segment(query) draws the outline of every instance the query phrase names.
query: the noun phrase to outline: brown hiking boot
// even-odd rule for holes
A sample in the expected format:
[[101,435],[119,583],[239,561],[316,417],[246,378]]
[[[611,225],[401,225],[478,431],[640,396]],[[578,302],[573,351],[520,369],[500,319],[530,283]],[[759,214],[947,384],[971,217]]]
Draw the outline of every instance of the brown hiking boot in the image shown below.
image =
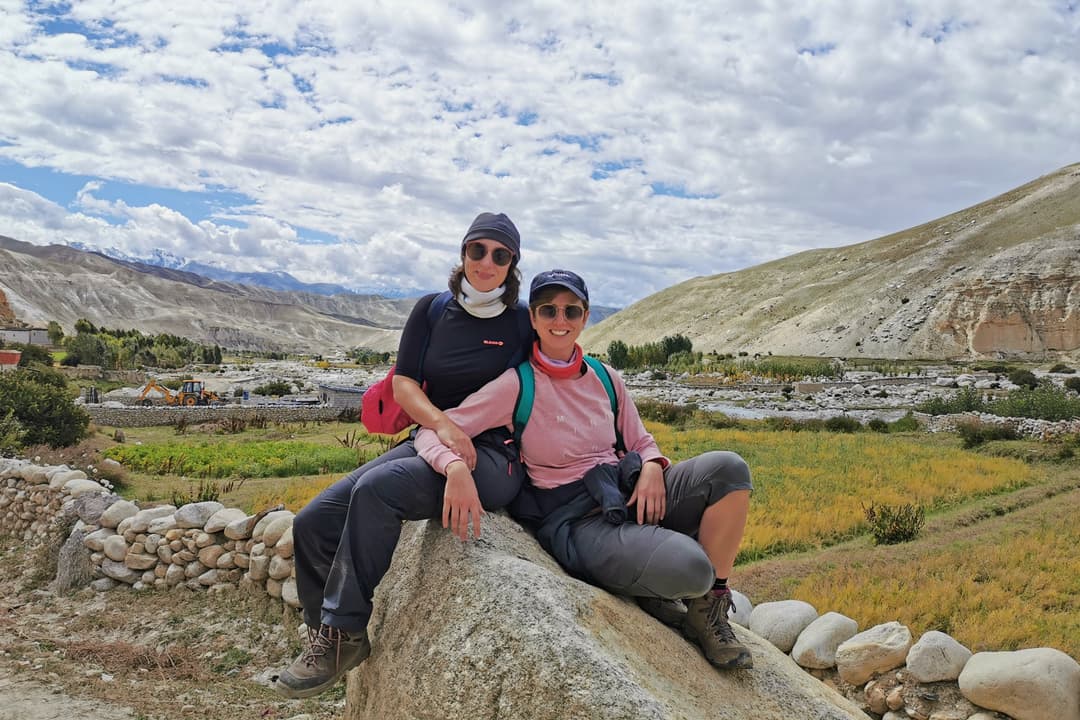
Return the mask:
[[732,605],[731,595],[729,591],[719,595],[711,591],[704,596],[690,601],[684,631],[687,637],[694,641],[700,646],[709,662],[715,667],[723,669],[744,669],[753,667],[752,656],[748,649],[738,641],[728,621],[728,615]]
[[639,596],[634,598],[639,606],[646,612],[664,624],[682,631],[687,615],[686,605],[680,600],[676,600]]
[[308,628],[308,646],[278,677],[275,683],[275,689],[284,696],[291,698],[307,698],[318,694],[330,688],[349,670],[364,661],[370,654],[371,648],[366,631],[356,635],[350,635],[336,628],[323,624],[318,629]]

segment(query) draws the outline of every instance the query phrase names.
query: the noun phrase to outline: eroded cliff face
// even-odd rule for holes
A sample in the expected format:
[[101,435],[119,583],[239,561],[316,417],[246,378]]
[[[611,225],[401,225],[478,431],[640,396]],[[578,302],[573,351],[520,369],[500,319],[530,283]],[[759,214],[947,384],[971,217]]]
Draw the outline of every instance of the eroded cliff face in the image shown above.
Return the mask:
[[935,322],[935,329],[974,355],[1017,354],[1039,355],[1048,352],[1080,349],[1080,276],[1056,274],[1048,276],[1029,276],[1003,280],[978,281],[949,293]]
[[16,319],[13,311],[9,304],[6,296],[1,287],[0,290],[0,325],[11,325],[15,323]]

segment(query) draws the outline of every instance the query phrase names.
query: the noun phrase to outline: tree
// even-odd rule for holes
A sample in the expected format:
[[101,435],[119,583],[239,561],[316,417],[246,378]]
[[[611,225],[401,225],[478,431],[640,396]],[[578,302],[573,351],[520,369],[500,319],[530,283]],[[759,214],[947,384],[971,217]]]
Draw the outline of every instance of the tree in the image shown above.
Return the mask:
[[50,342],[53,346],[60,346],[64,338],[64,331],[58,322],[54,320],[48,322],[47,331]]
[[23,445],[46,444],[52,447],[70,446],[85,436],[89,422],[89,417],[84,410],[76,406],[68,393],[65,378],[53,369],[38,368],[19,368],[12,372],[0,373],[0,407],[7,411],[0,421],[6,428],[0,434],[16,435],[19,443]]
[[53,362],[52,355],[44,348],[40,346],[29,344],[14,344],[13,348],[22,351],[18,365],[21,367],[25,367],[35,363],[51,367]]
[[84,318],[80,318],[75,323],[74,327],[76,334],[86,333],[91,334],[95,334],[97,331],[96,327],[88,320]]
[[607,349],[607,355],[609,364],[614,368],[619,370],[624,369],[628,366],[630,358],[628,346],[622,340],[612,340]]
[[81,365],[97,365],[106,366],[107,347],[105,342],[95,334],[80,331],[74,338],[70,337],[66,339],[65,343],[68,354],[64,359],[62,364],[74,366]]

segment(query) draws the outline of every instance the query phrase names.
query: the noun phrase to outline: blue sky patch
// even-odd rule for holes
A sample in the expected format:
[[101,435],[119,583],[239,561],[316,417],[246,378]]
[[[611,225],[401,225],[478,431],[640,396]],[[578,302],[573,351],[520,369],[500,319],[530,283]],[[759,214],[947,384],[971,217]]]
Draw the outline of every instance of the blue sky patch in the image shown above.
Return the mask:
[[562,134],[557,134],[554,139],[567,144],[573,144],[577,145],[583,150],[594,152],[599,151],[602,141],[608,137],[603,134],[577,135]]
[[683,184],[674,184],[662,182],[657,182],[649,184],[654,195],[668,196],[683,199],[691,199],[695,200],[706,199],[716,199],[720,195],[716,193],[694,193],[688,192]]
[[530,111],[523,111],[517,115],[516,124],[520,126],[528,126],[536,123],[539,117],[537,113]]
[[612,87],[620,85],[622,81],[615,73],[593,73],[585,73],[583,77],[587,80],[596,80],[601,81]]
[[643,164],[643,160],[639,158],[631,158],[617,161],[607,161],[596,164],[591,175],[592,180],[600,180],[608,178],[620,171],[632,168],[640,168]]
[[834,42],[829,42],[816,45],[800,47],[798,50],[798,54],[802,55],[819,56],[829,55],[838,45]]

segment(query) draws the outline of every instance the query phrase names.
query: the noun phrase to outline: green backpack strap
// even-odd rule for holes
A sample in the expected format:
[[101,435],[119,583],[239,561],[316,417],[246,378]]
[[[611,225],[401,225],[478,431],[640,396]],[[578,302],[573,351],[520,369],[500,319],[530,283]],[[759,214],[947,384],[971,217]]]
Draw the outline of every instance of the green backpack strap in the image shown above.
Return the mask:
[[525,360],[515,367],[519,381],[519,391],[515,405],[513,419],[513,439],[520,452],[520,446],[521,436],[528,421],[532,409],[535,392],[534,372],[529,360]]
[[[513,436],[515,444],[520,449],[521,437],[530,416],[535,396],[535,386],[534,371],[529,361],[525,360],[516,367],[519,383],[519,391],[514,410],[513,421]],[[622,453],[626,451],[624,440],[618,426],[619,408],[614,386],[609,374],[603,364],[595,358],[585,355],[583,359],[586,363],[598,376],[608,395],[615,423],[616,451]]]
[[585,355],[583,359],[593,370],[598,376],[608,395],[614,419],[616,443],[615,448],[617,452],[622,453],[626,452],[625,442],[618,427],[619,413],[618,402],[613,383],[610,376],[602,362],[591,356]]

